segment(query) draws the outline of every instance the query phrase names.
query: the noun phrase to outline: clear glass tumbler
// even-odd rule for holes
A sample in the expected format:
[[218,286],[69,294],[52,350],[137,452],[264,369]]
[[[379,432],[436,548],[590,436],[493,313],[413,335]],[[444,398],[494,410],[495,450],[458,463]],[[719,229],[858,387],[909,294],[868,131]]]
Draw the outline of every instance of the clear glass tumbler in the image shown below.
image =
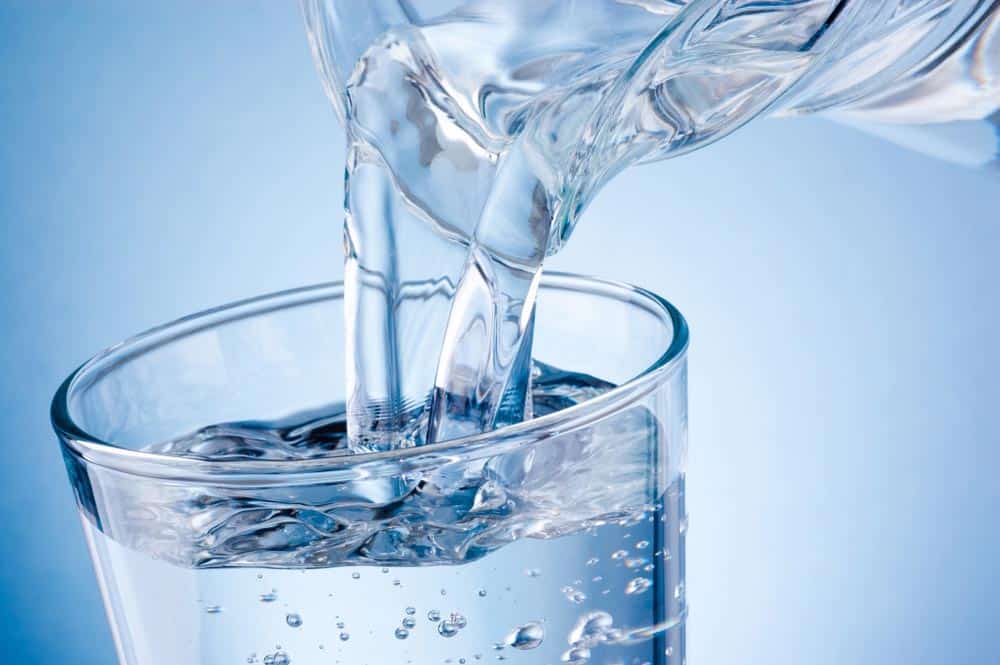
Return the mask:
[[[686,608],[684,582],[687,327],[677,309],[648,291],[594,279],[552,273],[544,278],[537,311],[534,419],[490,433],[419,447],[369,454],[348,454],[332,444],[343,432],[337,404],[344,400],[342,285],[323,285],[270,295],[207,311],[146,332],[97,355],[69,377],[54,398],[52,413],[122,665],[230,664],[433,664],[508,660],[514,663],[683,663]],[[286,448],[239,447],[251,431],[281,439]],[[313,422],[312,449],[295,450],[296,422]]]

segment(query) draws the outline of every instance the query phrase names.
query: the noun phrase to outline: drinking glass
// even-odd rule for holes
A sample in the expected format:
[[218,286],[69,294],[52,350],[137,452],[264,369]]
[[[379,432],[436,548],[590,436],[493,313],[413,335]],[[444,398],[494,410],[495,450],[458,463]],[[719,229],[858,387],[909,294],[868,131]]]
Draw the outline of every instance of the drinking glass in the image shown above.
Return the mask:
[[[515,663],[683,663],[686,608],[684,582],[687,326],[677,309],[643,289],[585,277],[549,273],[540,288],[534,347],[536,387],[533,419],[481,435],[384,452],[351,454],[333,444],[343,435],[344,368],[342,284],[332,283],[268,295],[206,311],[145,332],[97,355],[70,376],[55,395],[52,414],[122,665],[261,663],[267,665],[472,663],[505,659]],[[285,437],[286,448],[233,446],[237,432]],[[295,450],[295,423],[312,421],[314,436],[304,450]]]

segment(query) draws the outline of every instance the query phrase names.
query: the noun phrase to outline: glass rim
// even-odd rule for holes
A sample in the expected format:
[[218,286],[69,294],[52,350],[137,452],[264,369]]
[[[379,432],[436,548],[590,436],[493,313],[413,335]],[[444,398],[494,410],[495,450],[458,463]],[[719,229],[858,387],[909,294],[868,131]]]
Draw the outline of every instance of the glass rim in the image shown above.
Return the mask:
[[491,456],[586,427],[636,402],[671,377],[688,350],[689,334],[687,323],[677,308],[663,298],[643,288],[616,281],[558,272],[543,273],[541,288],[606,295],[670,320],[674,331],[668,346],[653,363],[624,383],[579,404],[542,416],[492,431],[421,446],[386,451],[322,457],[300,460],[242,460],[212,461],[130,449],[92,435],[75,422],[69,412],[69,399],[75,390],[100,380],[105,374],[124,361],[197,332],[266,313],[343,298],[343,282],[329,282],[259,295],[197,312],[154,327],[104,349],[77,368],[61,384],[51,402],[51,423],[64,448],[89,465],[95,465],[132,475],[219,486],[293,485],[371,479],[414,472],[448,463]]

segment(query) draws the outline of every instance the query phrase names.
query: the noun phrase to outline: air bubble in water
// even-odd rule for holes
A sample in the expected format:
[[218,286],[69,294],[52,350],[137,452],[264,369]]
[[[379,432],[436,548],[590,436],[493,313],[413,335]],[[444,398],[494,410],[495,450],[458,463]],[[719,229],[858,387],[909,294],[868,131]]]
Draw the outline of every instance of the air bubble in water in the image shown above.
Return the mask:
[[259,596],[259,600],[262,602],[267,602],[267,603],[275,601],[278,597],[276,592],[272,588],[272,591],[267,593],[261,594]]
[[628,551],[620,549],[612,553],[611,558],[614,560],[619,560],[623,559],[628,556]]
[[414,628],[416,624],[416,620],[412,617],[407,616],[403,619],[401,623],[405,628],[410,629]]
[[599,558],[597,557],[592,557],[586,561],[586,565],[589,566],[593,566],[599,563]]
[[625,563],[625,567],[631,569],[637,568],[642,566],[646,564],[648,560],[642,557],[637,557],[635,558],[630,558],[626,559]]
[[477,593],[479,597],[486,597],[487,593],[486,589],[482,588],[480,588]]
[[645,540],[641,540],[635,544],[635,548],[638,549],[643,549],[648,548],[650,544],[649,541]]
[[345,625],[346,624],[342,621],[338,621],[335,626],[339,629],[344,629]]
[[395,638],[402,640],[406,639],[409,635],[409,631],[404,627],[400,627],[395,630]]
[[339,639],[342,641],[348,641],[350,637],[349,633],[345,632],[341,632],[339,635]]
[[438,632],[442,637],[449,638],[453,637],[459,632],[459,628],[455,624],[448,620],[443,620],[438,625]]
[[534,568],[526,569],[524,572],[525,575],[532,578],[538,578],[541,574],[541,570]]
[[392,583],[394,587],[399,587],[403,584],[401,584],[401,580],[397,579],[394,579]]
[[449,621],[453,624],[459,629],[465,628],[467,624],[467,620],[465,616],[459,613],[452,613],[449,618]]
[[300,616],[296,613],[290,613],[286,615],[286,622],[290,627],[297,628],[302,625],[302,620]]
[[560,660],[565,663],[576,665],[587,663],[591,657],[591,653],[589,649],[585,647],[572,647],[561,655]]
[[651,582],[648,578],[638,577],[629,581],[625,589],[625,593],[628,595],[635,595],[646,591],[651,586]]
[[520,650],[528,650],[536,648],[541,644],[544,638],[544,627],[538,622],[530,622],[515,629],[508,634],[505,641],[507,645]]
[[353,572],[351,576],[354,580],[360,579],[360,572]]
[[218,605],[210,605],[205,607],[205,612],[208,614],[218,614],[222,612],[222,607]]
[[441,620],[441,615],[439,611],[432,609],[427,613],[427,619],[433,622],[437,622]]
[[569,645],[582,646],[594,645],[604,640],[605,635],[612,628],[613,620],[611,615],[603,611],[594,611],[581,616],[575,624],[568,637]]
[[409,615],[410,616],[414,615],[416,612],[416,608],[411,606],[406,608],[405,609],[405,614]]
[[388,574],[389,572],[389,568],[387,567],[383,567],[382,566],[381,571],[384,574]]
[[273,665],[288,665],[290,662],[290,658],[285,653],[281,652],[274,653]]

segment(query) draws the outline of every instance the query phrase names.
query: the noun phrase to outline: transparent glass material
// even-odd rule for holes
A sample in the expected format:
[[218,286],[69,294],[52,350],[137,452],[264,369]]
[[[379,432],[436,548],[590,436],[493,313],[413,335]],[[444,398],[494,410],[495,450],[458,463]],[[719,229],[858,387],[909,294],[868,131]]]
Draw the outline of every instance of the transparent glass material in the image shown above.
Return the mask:
[[[492,432],[423,446],[362,454],[336,449],[271,459],[150,452],[212,424],[309,420],[301,414],[338,413],[330,404],[344,401],[343,287],[336,283],[274,294],[201,313],[150,331],[100,353],[66,380],[53,401],[53,415],[122,665],[261,663],[268,665],[302,664],[469,663],[507,659],[514,663],[684,663],[686,610],[684,582],[687,327],[681,315],[665,301],[641,289],[582,277],[549,274],[540,285],[533,358],[573,375],[544,397],[545,401],[569,394],[584,375],[605,381],[590,399],[539,416],[543,398],[535,398],[536,418]],[[331,417],[328,438],[340,431]]]

